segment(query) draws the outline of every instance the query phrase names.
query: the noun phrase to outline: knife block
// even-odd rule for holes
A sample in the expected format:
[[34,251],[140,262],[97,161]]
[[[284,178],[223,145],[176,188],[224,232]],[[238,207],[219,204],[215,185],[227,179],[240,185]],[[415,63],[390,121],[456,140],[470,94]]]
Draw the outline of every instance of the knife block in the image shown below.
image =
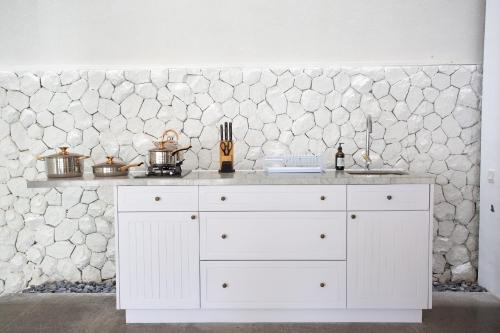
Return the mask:
[[235,172],[233,164],[234,160],[234,145],[233,141],[227,140],[221,140],[219,143],[219,150],[220,164],[219,173],[231,173]]

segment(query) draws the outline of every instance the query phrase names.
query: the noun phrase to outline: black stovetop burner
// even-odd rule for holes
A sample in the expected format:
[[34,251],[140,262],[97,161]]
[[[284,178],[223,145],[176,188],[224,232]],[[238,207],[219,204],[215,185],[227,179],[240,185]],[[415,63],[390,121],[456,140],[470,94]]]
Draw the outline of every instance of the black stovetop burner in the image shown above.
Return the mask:
[[175,165],[160,165],[148,166],[145,176],[150,177],[181,177],[187,174],[189,172],[183,172],[182,169],[182,162],[183,161],[179,162]]

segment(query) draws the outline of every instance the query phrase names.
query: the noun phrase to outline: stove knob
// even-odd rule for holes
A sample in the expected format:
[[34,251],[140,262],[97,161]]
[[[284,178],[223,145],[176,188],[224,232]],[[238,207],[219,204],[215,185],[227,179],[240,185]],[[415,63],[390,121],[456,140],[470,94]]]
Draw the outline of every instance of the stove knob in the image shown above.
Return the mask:
[[153,199],[158,202],[159,201],[162,199],[158,196],[157,196]]

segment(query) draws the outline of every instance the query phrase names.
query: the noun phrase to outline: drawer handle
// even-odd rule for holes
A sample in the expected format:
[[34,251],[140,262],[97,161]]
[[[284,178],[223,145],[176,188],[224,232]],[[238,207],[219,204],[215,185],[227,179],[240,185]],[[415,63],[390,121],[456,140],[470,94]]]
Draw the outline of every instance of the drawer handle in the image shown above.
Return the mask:
[[321,196],[320,198],[322,201],[326,200],[326,197],[325,196]]
[[387,197],[387,200],[392,200],[392,195],[387,195],[386,199]]
[[353,213],[351,216],[351,219],[355,219],[356,217],[355,213],[354,215]]
[[228,286],[228,284],[227,283],[223,283],[222,286],[222,288],[227,288]]
[[226,199],[226,197],[225,196],[221,196],[220,200],[223,201],[227,200]]
[[196,215],[191,215],[191,219],[194,220],[196,219]]
[[322,282],[320,284],[321,289],[322,287],[323,289],[326,285],[326,283]]
[[226,239],[227,237],[227,235],[226,234],[222,234],[221,237],[222,239]]
[[161,197],[157,196],[153,199],[157,202],[161,200]]
[[326,235],[325,234],[321,234],[320,237],[322,239],[326,238]]

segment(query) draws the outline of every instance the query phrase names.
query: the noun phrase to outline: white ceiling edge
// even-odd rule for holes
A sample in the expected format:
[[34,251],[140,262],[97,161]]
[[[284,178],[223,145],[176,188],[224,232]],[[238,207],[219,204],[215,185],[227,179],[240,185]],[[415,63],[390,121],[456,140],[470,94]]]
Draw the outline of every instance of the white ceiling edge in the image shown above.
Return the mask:
[[72,70],[123,70],[146,69],[183,68],[278,68],[327,68],[350,67],[390,67],[419,66],[434,66],[457,65],[482,65],[482,62],[478,63],[468,62],[429,62],[415,61],[393,62],[377,62],[346,62],[324,63],[306,62],[284,63],[208,63],[164,64],[75,64],[58,64],[50,65],[46,64],[20,65],[4,65],[0,64],[0,71],[11,71],[15,72],[30,71],[49,71]]

